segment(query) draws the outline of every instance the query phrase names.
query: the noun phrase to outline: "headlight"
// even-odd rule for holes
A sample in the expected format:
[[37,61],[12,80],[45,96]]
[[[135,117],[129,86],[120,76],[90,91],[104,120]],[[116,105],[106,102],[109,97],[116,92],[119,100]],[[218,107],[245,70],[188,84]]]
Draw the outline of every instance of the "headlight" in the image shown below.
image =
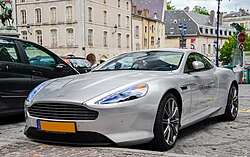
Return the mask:
[[40,91],[45,87],[45,83],[42,83],[36,87],[31,91],[26,100],[26,101],[30,102],[33,101],[34,98],[38,93]]
[[133,86],[123,90],[117,92],[108,96],[107,96],[96,102],[96,104],[109,104],[121,102],[126,101],[132,100],[145,96],[148,90],[148,85],[146,84],[142,84],[134,86]]

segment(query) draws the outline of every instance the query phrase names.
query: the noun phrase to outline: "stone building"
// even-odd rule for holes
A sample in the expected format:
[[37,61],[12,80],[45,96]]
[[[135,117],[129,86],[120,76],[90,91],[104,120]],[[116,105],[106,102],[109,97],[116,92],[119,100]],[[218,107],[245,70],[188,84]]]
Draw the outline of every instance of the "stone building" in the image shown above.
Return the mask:
[[89,58],[92,64],[97,63],[102,59],[110,58],[123,52],[131,50],[131,0],[16,0],[15,7],[16,5],[17,25],[18,30],[21,34],[21,38],[35,42],[48,48],[59,55],[65,55],[72,54]]
[[165,46],[165,24],[163,21],[163,19],[165,11],[164,6],[165,8],[166,1],[164,0],[158,0],[154,1],[146,0],[133,0],[132,13],[132,30],[133,38],[132,36],[133,50],[149,49],[164,48]]
[[[215,60],[216,50],[215,46],[217,33],[215,13],[214,11],[210,11],[210,16],[198,14],[190,11],[187,6],[184,10],[180,10],[166,11],[165,15],[166,27],[166,37],[167,35],[166,44],[167,47],[182,48],[182,39],[179,27],[180,24],[184,25],[185,23],[187,26],[187,28],[183,45],[184,48],[190,48],[195,49],[201,52],[209,57],[210,59]],[[237,31],[233,28],[223,24],[221,15],[219,21],[220,22],[219,37],[219,47],[221,47],[231,34],[235,33]]]
[[240,8],[238,12],[231,12],[223,17],[223,20],[224,24],[225,24],[229,26],[233,23],[237,23],[246,28],[247,33],[250,35],[250,14],[248,10],[241,9]]

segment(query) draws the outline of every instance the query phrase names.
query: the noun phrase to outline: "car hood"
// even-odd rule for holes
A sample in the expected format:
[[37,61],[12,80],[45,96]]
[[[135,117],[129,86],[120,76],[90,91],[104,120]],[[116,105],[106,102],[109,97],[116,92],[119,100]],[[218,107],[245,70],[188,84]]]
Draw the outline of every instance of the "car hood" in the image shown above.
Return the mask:
[[148,81],[153,80],[157,78],[162,78],[167,76],[171,76],[173,74],[172,72],[142,71],[107,71],[103,72],[91,72],[86,74],[71,76],[63,78],[56,79],[51,82],[49,82],[47,86],[42,90],[39,93],[35,98],[34,101],[53,101],[74,102],[78,103],[80,102],[84,102],[114,89],[122,87],[126,88],[126,85],[133,85],[139,83],[148,83]]

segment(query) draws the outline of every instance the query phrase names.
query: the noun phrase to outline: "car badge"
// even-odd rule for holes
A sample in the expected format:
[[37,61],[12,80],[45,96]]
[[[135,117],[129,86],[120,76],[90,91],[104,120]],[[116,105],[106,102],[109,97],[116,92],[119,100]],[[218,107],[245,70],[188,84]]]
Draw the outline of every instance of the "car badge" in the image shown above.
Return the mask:
[[57,97],[64,97],[66,95],[64,94],[56,94]]

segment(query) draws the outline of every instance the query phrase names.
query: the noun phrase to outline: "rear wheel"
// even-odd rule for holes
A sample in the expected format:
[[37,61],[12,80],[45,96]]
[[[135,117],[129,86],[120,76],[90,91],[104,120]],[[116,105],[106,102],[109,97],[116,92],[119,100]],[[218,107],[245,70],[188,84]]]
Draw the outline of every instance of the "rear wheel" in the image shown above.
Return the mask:
[[221,117],[220,119],[230,121],[232,121],[236,119],[238,112],[238,91],[236,85],[232,84],[232,86],[230,88],[228,97],[227,104],[225,112]]
[[160,103],[157,113],[154,128],[154,139],[152,140],[152,144],[155,149],[160,150],[162,151],[171,149],[175,144],[178,136],[180,124],[180,115],[176,97],[172,94],[166,94],[168,95],[164,96]]

